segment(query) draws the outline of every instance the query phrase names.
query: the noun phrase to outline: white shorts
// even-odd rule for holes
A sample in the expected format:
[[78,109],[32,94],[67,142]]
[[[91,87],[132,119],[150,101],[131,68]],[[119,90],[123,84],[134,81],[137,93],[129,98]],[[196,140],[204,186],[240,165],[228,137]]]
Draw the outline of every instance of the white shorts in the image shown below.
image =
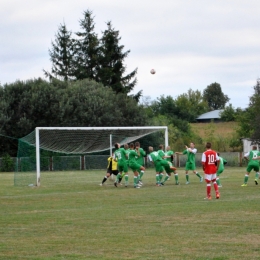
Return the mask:
[[216,180],[216,176],[217,178],[216,174],[217,173],[213,174],[205,174],[205,180],[212,181],[212,180]]

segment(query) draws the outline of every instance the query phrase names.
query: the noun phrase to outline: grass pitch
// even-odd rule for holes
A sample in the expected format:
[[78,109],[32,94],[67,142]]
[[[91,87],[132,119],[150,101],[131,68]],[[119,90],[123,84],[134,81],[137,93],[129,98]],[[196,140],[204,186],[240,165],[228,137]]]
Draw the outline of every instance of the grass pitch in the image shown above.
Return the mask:
[[[221,198],[217,201],[213,195],[212,201],[205,201],[206,189],[205,183],[199,183],[199,179],[190,172],[191,184],[185,185],[184,169],[179,169],[180,186],[174,185],[174,176],[162,187],[156,187],[154,170],[148,170],[143,177],[144,186],[140,189],[135,189],[130,185],[127,189],[123,186],[115,188],[109,179],[103,187],[99,186],[105,171],[67,172],[42,172],[41,187],[13,187],[13,174],[7,173],[0,174],[0,199],[1,203],[0,224],[0,259],[49,259],[53,260],[68,259],[164,259],[216,259],[220,260],[233,259],[260,259],[260,232],[259,217],[260,185],[255,185],[252,171],[247,188],[242,186],[245,168],[226,168],[221,177],[223,188],[220,188]],[[131,172],[130,181],[134,178]]]

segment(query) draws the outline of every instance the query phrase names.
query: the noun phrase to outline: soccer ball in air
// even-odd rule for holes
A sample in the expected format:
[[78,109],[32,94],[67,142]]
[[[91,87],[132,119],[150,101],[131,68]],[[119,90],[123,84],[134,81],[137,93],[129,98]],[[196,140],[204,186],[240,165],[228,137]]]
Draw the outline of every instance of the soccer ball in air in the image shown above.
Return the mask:
[[155,74],[157,72],[153,69],[151,69],[150,73],[153,74]]

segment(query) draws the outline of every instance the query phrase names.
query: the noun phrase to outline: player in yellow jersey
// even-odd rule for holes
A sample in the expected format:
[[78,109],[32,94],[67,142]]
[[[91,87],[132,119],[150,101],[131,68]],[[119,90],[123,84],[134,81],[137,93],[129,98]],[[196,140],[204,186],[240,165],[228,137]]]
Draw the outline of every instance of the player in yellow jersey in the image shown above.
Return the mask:
[[106,181],[112,174],[116,176],[118,173],[117,165],[117,161],[118,160],[114,159],[114,153],[112,153],[112,156],[108,157],[108,163],[106,176],[104,177],[101,184],[99,185],[102,186]]

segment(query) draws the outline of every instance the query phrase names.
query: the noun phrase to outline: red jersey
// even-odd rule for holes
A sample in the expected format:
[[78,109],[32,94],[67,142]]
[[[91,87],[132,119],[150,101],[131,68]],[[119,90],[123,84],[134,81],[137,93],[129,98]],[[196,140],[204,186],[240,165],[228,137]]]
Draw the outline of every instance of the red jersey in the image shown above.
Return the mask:
[[217,172],[217,168],[215,164],[216,161],[219,161],[219,158],[217,154],[214,150],[206,150],[202,155],[202,162],[205,175],[206,174],[215,174]]

